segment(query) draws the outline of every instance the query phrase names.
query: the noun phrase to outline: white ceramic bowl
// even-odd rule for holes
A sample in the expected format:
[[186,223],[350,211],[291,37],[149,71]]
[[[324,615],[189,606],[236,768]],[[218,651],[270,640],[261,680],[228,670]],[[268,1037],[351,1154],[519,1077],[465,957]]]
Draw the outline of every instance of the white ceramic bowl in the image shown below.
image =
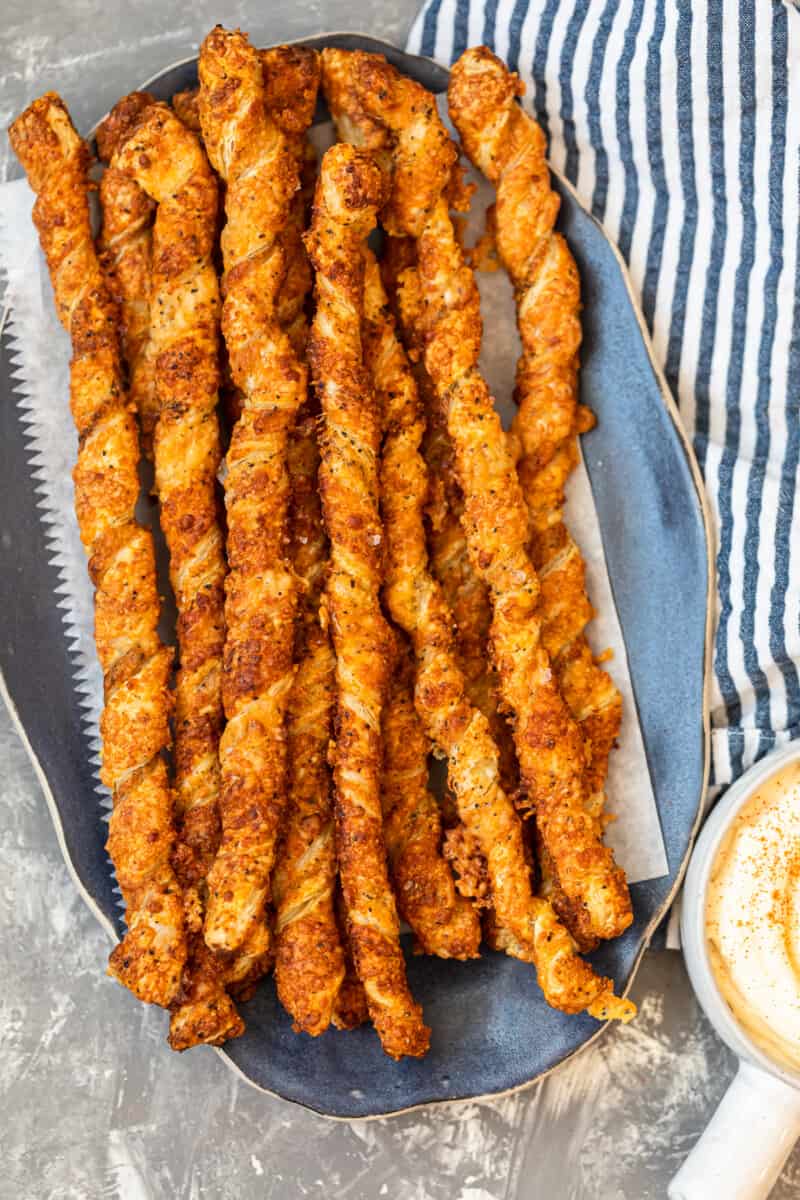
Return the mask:
[[719,991],[710,962],[706,933],[706,903],[709,878],[720,843],[743,805],[781,767],[800,758],[800,743],[794,743],[764,758],[731,786],[709,815],[692,854],[682,893],[681,928],[682,946],[689,974],[699,1001],[716,1031],[740,1059],[738,1072],[704,1133],[668,1189],[670,1200],[765,1200],[800,1134],[800,1074],[772,1061],[743,1031]]

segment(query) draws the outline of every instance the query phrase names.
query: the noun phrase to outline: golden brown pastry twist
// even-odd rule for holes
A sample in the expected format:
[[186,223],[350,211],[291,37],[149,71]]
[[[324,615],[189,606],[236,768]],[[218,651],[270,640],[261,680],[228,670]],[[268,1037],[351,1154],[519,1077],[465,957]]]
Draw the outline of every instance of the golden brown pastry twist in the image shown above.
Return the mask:
[[[280,45],[258,51],[264,77],[265,103],[274,121],[286,135],[299,135],[302,139],[313,120],[319,83],[319,57],[316,51],[307,47],[294,45]],[[187,127],[198,133],[202,133],[200,116],[199,87],[175,93],[170,101],[176,114]]]
[[335,1000],[332,1018],[332,1023],[337,1030],[348,1030],[356,1028],[370,1020],[364,987],[358,976],[354,961],[352,948],[347,928],[347,918],[341,884],[337,883],[335,902],[337,921],[344,958],[344,977]]
[[432,572],[439,581],[456,624],[459,665],[464,675],[468,698],[487,718],[499,752],[502,784],[509,793],[517,794],[519,779],[510,728],[498,710],[496,680],[488,658],[488,643],[491,615],[489,589],[471,563],[461,519],[463,500],[456,476],[454,456],[447,432],[447,421],[424,363],[424,311],[413,240],[389,237],[387,261],[382,269],[410,358],[426,420],[422,451],[428,467],[429,490],[426,511],[429,522],[429,540]]
[[220,1043],[245,1029],[224,989],[224,971],[202,947],[202,896],[207,875],[219,845],[219,743],[223,723],[222,690],[225,558],[216,491],[221,452],[217,408],[218,391],[219,289],[212,256],[217,224],[217,184],[198,138],[165,105],[145,102],[131,121],[134,97],[127,97],[112,112],[101,130],[101,140],[112,148],[112,170],[128,178],[157,205],[152,241],[150,345],[154,364],[159,413],[154,438],[155,479],[176,604],[180,664],[176,679],[174,796],[179,840],[174,861],[183,887],[201,887],[196,911],[189,909],[190,952],[180,1005],[171,1019],[170,1045],[179,1050],[200,1042]]
[[[300,46],[282,45],[258,51],[263,74],[264,102],[275,124],[286,136],[288,147],[298,156],[302,185],[292,202],[289,218],[280,235],[287,262],[286,277],[278,295],[277,307],[279,318],[298,354],[304,350],[306,331],[303,307],[311,285],[310,269],[302,245],[302,236],[313,191],[317,160],[305,136],[314,116],[320,73],[319,55],[314,50]],[[172,107],[188,127],[200,131],[199,88],[174,94]]]
[[320,77],[320,59],[316,51],[300,46],[277,46],[259,52],[265,87],[265,103],[278,128],[284,133],[289,147],[296,157],[296,166],[301,184],[293,199],[288,220],[280,235],[286,259],[286,276],[278,297],[278,316],[297,353],[304,354],[307,329],[304,307],[312,285],[311,270],[302,240],[312,202],[316,172],[316,155],[306,136],[314,116]]
[[[101,263],[120,311],[123,354],[128,368],[128,392],[139,416],[142,448],[152,458],[152,437],[158,414],[158,402],[155,380],[155,362],[150,337],[150,277],[152,250],[152,228],[155,206],[138,184],[120,171],[107,168],[102,177],[99,190],[102,218],[102,226],[99,241]],[[109,163],[115,147],[105,138],[105,127],[101,126],[97,135],[98,153],[103,162]],[[131,98],[139,112],[138,97],[142,96],[143,108],[153,100],[148,94],[136,93]]]
[[199,106],[199,88],[194,88],[175,93],[170,100],[171,106],[176,115],[188,129],[202,137]]
[[522,453],[518,468],[531,519],[531,556],[541,581],[542,641],[555,667],[559,685],[572,714],[584,730],[589,758],[589,809],[600,821],[608,759],[621,724],[621,696],[607,673],[594,660],[584,632],[593,612],[585,590],[585,567],[578,548],[563,521],[564,487],[568,475],[578,461],[577,435],[587,427],[586,412],[577,403],[580,283],[575,263],[564,238],[553,230],[560,203],[550,184],[545,137],[538,125],[516,102],[523,85],[487,48],[467,50],[452,70],[449,92],[450,113],[471,160],[497,188],[494,225],[499,253],[514,285],[523,352],[518,364],[516,398],[519,409],[512,428]]
[[[487,586],[472,567],[460,518],[463,505],[444,416],[422,359],[424,354],[423,305],[416,264],[415,242],[410,238],[388,237],[381,269],[412,365],[426,424],[421,450],[427,467],[428,491],[426,508],[431,573],[438,582],[455,623],[455,649],[468,701],[486,716],[492,738],[498,750],[501,787],[516,802],[519,779],[510,728],[498,710],[495,683],[488,658],[488,636],[492,613]],[[446,803],[444,853],[456,873],[458,891],[482,909],[490,905],[487,862],[475,837],[468,831]]]
[[379,421],[363,358],[361,338],[364,266],[362,243],[374,225],[377,208],[382,198],[382,176],[372,159],[348,146],[333,146],[322,160],[311,226],[305,242],[315,271],[316,307],[309,344],[309,358],[324,417],[320,479],[324,516],[332,548],[326,596],[336,654],[337,711],[336,743],[332,753],[336,799],[337,846],[349,935],[358,974],[364,985],[369,1011],[385,1051],[394,1058],[424,1055],[430,1034],[408,989],[396,907],[388,878],[380,799],[381,715],[386,695],[391,648],[389,629],[381,612],[382,534],[378,510]]
[[[395,289],[395,304],[406,345],[417,361],[413,369],[427,423],[421,450],[428,469],[429,490],[427,508],[430,569],[442,588],[443,596],[455,622],[455,647],[468,701],[486,717],[499,758],[498,765],[501,787],[519,808],[522,797],[511,729],[499,710],[495,674],[492,670],[488,644],[492,613],[488,588],[471,563],[461,519],[463,499],[457,482],[453,452],[447,432],[446,416],[437,400],[435,390],[424,365],[424,309],[416,264],[416,251],[413,239],[388,238],[391,259],[396,256],[402,286],[392,270],[383,270]],[[492,913],[487,861],[474,834],[458,819],[457,812],[447,813],[444,852],[455,873],[460,894],[470,899],[481,912],[484,938],[493,949],[503,949],[494,935],[497,919]],[[391,249],[405,243],[407,248],[395,256]],[[523,825],[523,842],[528,832]]]
[[[480,925],[469,904],[456,894],[450,870],[441,854],[442,832],[438,806],[427,789],[427,739],[407,701],[413,687],[413,670],[408,678],[408,650],[400,643],[384,723],[384,815],[388,848],[399,906],[425,952],[445,957],[467,958],[476,956],[480,941]],[[380,469],[381,508],[387,545],[386,599],[393,619],[411,635],[430,599],[424,574],[425,555],[423,517],[427,480],[419,455],[423,425],[414,382],[397,336],[375,256],[367,249],[365,259],[363,354],[380,407],[383,441]]]
[[198,906],[195,912],[188,914],[189,942],[189,959],[184,974],[180,995],[172,1009],[170,1018],[169,1045],[174,1051],[182,1051],[200,1044],[219,1045],[244,1033],[245,1025],[227,991],[228,977],[224,963],[205,944],[202,929],[202,909]]
[[225,483],[230,571],[226,587],[223,697],[227,721],[220,746],[222,842],[210,874],[205,936],[211,949],[233,951],[242,946],[254,926],[263,930],[277,836],[286,800],[285,712],[294,671],[292,663],[297,587],[286,553],[289,482],[286,461],[288,435],[306,393],[306,371],[277,320],[277,297],[287,269],[279,240],[298,181],[295,159],[265,107],[263,78],[258,55],[243,34],[217,28],[204,41],[200,55],[200,110],[204,139],[211,162],[226,184],[226,224],[221,237],[225,272],[222,323],[233,380],[242,394],[243,409],[232,433]]
[[277,45],[258,51],[264,78],[265,102],[275,122],[285,135],[297,137],[299,149],[313,120],[316,107],[321,68],[319,54],[309,47],[298,45]]
[[[150,317],[153,201],[134,179],[109,166],[99,184],[103,223],[100,240],[103,266],[121,305],[123,350],[127,361],[131,395],[139,414],[142,444],[149,456],[153,453],[153,433],[158,415],[159,401],[156,387],[155,344],[150,335]],[[179,996],[172,1007],[169,1041],[172,1048],[180,1051],[200,1043],[220,1044],[245,1029],[225,990],[226,971],[205,947],[202,936],[202,898],[197,893],[197,864],[191,844],[192,824],[207,852],[214,852],[218,843],[217,796],[198,806],[197,817],[188,819],[189,845],[182,840],[180,822],[174,859],[180,883],[185,890],[187,931],[189,950]],[[97,143],[101,158],[108,163],[121,142],[130,135],[145,109],[154,101],[147,93],[133,93],[117,104],[112,115],[98,128]]]
[[450,867],[442,854],[443,834],[439,804],[428,787],[430,743],[414,704],[414,662],[410,647],[398,635],[395,660],[383,720],[384,759],[382,781],[382,801],[385,835],[391,875],[399,910],[414,933],[416,945],[423,953],[462,960],[478,956],[481,934],[479,920],[470,903],[457,893]]
[[327,758],[335,696],[335,660],[328,633],[320,624],[320,603],[328,554],[317,482],[319,459],[315,415],[308,411],[298,424],[289,448],[289,470],[292,483],[291,550],[294,569],[306,588],[297,645],[298,668],[290,695],[288,712],[289,798],[285,832],[273,877],[276,943],[275,975],[279,998],[294,1020],[294,1029],[316,1036],[328,1028],[345,970],[334,905],[336,870],[330,773]]
[[365,294],[372,324],[380,327],[381,338],[374,342],[370,356],[375,378],[379,380],[385,430],[381,486],[387,548],[386,597],[392,615],[413,639],[417,671],[415,702],[429,736],[448,757],[448,779],[463,827],[450,851],[463,872],[464,891],[483,901],[487,876],[498,921],[509,935],[501,945],[511,953],[536,965],[538,980],[549,1003],[569,1013],[587,1009],[595,1015],[632,1016],[632,1007],[614,997],[610,981],[600,978],[576,954],[574,944],[547,901],[533,896],[521,822],[501,784],[498,753],[485,716],[470,703],[455,649],[452,618],[441,591],[429,571],[423,521],[428,474],[419,451],[423,427],[422,411],[413,375],[395,333],[376,265],[368,273]]
[[34,102],[10,127],[11,143],[37,196],[33,214],[50,272],[58,314],[72,341],[71,406],[80,441],[74,477],[77,516],[95,590],[95,637],[104,679],[105,705],[100,724],[103,743],[102,780],[112,791],[114,803],[107,845],[126,904],[127,935],[111,954],[109,972],[145,1001],[168,1006],[177,996],[187,952],[182,897],[170,860],[175,837],[171,801],[163,752],[170,745],[168,684],[173,652],[158,639],[159,608],[152,535],[135,521],[134,511],[139,493],[137,426],[123,387],[117,314],[103,277],[93,243],[88,202],[90,156],[59,97],[50,92]]
[[385,215],[390,231],[417,238],[418,265],[426,309],[425,364],[446,415],[464,502],[463,522],[472,561],[491,589],[493,612],[491,643],[503,702],[513,716],[515,743],[523,784],[536,806],[537,823],[566,897],[586,907],[591,933],[606,938],[620,934],[633,919],[625,876],[598,835],[597,823],[587,808],[586,755],[582,734],[560,694],[541,635],[539,582],[528,554],[528,514],[510,447],[477,364],[481,337],[480,303],[475,280],[456,237],[446,195],[456,151],[439,119],[433,97],[377,56],[355,54],[353,68],[357,94],[363,110],[393,132],[392,172],[393,194]]
[[[275,908],[276,983],[280,1000],[293,1018],[295,1029],[316,1036],[327,1029],[345,968],[334,906],[336,871],[330,774],[327,760],[334,696],[334,658],[328,633],[320,626],[319,607],[328,553],[317,486],[319,456],[316,439],[317,418],[307,403],[288,446],[288,469],[291,482],[290,555],[296,576],[305,585],[296,645],[297,670],[287,706],[288,800],[285,829],[271,883]],[[293,198],[289,218],[280,235],[288,269],[277,303],[278,318],[297,353],[304,355],[307,329],[304,306],[311,287],[311,268],[301,239],[313,193],[316,159],[304,135],[314,116],[319,78],[319,55],[304,47],[278,47],[260,52],[266,106],[296,155],[302,185]]]
[[323,93],[335,125],[338,139],[371,153],[383,172],[387,174],[391,171],[391,136],[383,124],[367,115],[357,96],[352,67],[352,55],[348,52],[327,46],[321,53],[322,83]]
[[155,477],[162,525],[170,557],[170,577],[177,604],[180,665],[176,683],[175,788],[183,842],[195,861],[183,864],[183,874],[197,882],[207,874],[219,840],[218,794],[219,790],[218,742],[223,721],[221,690],[225,561],[216,490],[221,451],[216,409],[218,394],[219,287],[211,259],[216,228],[217,186],[199,141],[164,104],[151,104],[115,151],[111,167],[135,181],[158,205],[153,233],[152,292],[150,335],[155,362],[159,412],[154,441]]

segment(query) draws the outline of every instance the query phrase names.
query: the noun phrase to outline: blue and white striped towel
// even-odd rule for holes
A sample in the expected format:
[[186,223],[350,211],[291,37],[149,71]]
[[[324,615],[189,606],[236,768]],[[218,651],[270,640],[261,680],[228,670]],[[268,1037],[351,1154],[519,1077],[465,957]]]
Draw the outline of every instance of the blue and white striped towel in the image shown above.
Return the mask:
[[796,496],[800,450],[800,6],[773,0],[601,0],[429,0],[411,30],[408,48],[450,64],[467,46],[486,43],[520,74],[527,87],[525,100],[549,136],[551,162],[566,175],[626,258],[654,346],[696,450],[716,522],[718,589],[712,694],[712,785],[723,787],[770,749],[800,734],[800,502]]

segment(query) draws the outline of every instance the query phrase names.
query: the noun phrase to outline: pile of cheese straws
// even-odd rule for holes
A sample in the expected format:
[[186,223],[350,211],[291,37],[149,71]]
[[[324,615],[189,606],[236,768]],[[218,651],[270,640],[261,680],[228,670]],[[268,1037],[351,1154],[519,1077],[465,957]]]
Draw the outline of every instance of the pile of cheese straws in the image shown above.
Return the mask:
[[[574,260],[558,232],[542,132],[518,104],[519,82],[485,47],[467,51],[452,70],[448,104],[465,153],[498,189],[481,257],[499,260],[514,284],[521,344],[514,427],[505,434],[478,366],[482,327],[477,286],[452,213],[469,206],[456,146],[441,122],[433,96],[374,54],[286,46],[258,52],[243,33],[215,28],[200,47],[198,91],[174,96],[171,107],[139,92],[121,99],[98,132],[102,233],[93,240],[89,208],[91,155],[55,93],[36,100],[11,126],[11,141],[37,197],[34,213],[60,317],[72,340],[71,405],[80,443],[74,477],[77,514],[95,588],[97,649],[105,680],[102,777],[114,796],[108,847],[126,905],[127,934],[111,955],[110,972],[140,999],[170,1009],[170,1045],[219,1044],[244,1030],[236,1006],[270,970],[296,1029],[311,1035],[372,1021],[387,1055],[424,1055],[430,1034],[407,983],[398,918],[408,922],[420,953],[474,959],[482,942],[532,964],[547,1002],[565,1012],[628,1020],[635,1011],[580,955],[625,930],[633,918],[625,877],[603,842],[605,774],[621,718],[620,696],[584,637],[591,614],[580,553],[563,521],[564,487],[592,416],[577,403],[580,292]],[[150,456],[177,607],[177,654],[161,641],[152,534],[135,517],[140,455]],[[342,139],[317,163],[306,139],[320,86]],[[441,802],[428,789],[428,753],[447,759],[447,791]],[[366,245],[377,222],[385,235],[381,263]]]

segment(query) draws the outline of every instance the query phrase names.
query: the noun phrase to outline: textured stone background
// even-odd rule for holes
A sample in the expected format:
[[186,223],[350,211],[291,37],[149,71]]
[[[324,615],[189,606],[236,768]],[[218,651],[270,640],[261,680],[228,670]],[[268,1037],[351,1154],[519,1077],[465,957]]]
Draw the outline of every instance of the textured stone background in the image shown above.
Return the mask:
[[[642,1015],[632,1027],[615,1031],[540,1087],[491,1103],[446,1106],[390,1120],[347,1125],[329,1122],[258,1093],[238,1080],[209,1049],[177,1057],[166,1048],[164,1014],[138,1006],[103,974],[107,940],[80,900],[66,872],[36,778],[6,714],[0,711],[0,934],[4,980],[0,992],[0,1103],[4,1148],[0,1198],[62,1200],[193,1200],[197,1197],[338,1200],[533,1200],[647,1200],[665,1195],[667,1182],[701,1130],[732,1073],[733,1062],[698,1012],[679,956],[667,952],[646,957],[634,991]],[[0,123],[3,127],[35,95],[51,87],[62,92],[80,127],[87,128],[120,96],[155,71],[192,52],[212,23],[243,26],[262,44],[329,30],[356,28],[402,43],[414,13],[414,0],[363,0],[356,6],[332,0],[299,0],[274,12],[255,4],[129,0],[123,5],[90,0],[4,0],[0,25]],[[795,1155],[775,1192],[776,1200],[798,1196],[800,1155]],[[15,172],[5,137],[0,138],[0,179]]]

